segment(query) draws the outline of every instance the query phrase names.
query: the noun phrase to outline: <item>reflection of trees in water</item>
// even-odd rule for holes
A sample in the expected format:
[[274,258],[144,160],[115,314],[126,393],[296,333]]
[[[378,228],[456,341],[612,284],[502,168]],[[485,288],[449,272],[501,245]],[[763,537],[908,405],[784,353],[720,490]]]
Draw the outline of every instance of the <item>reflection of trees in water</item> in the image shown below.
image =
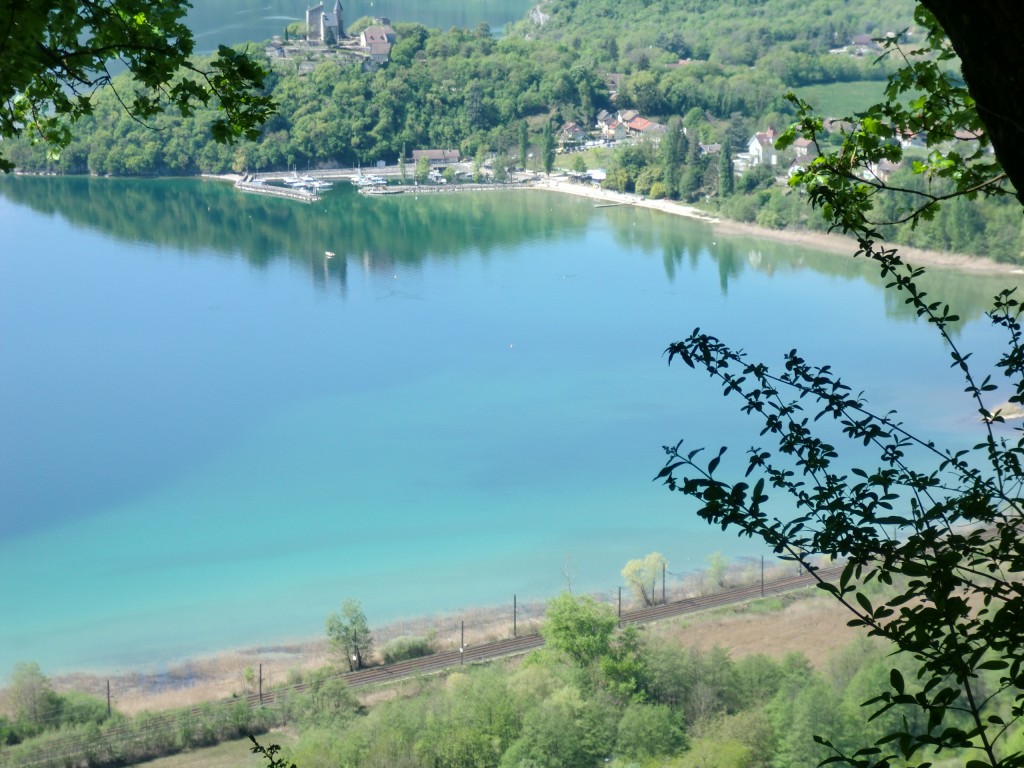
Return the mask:
[[[47,215],[59,215],[75,225],[129,241],[165,245],[192,255],[241,255],[256,269],[282,259],[305,267],[317,287],[335,283],[344,286],[350,261],[369,271],[385,273],[399,267],[412,268],[426,260],[447,260],[478,253],[485,256],[529,238],[537,241],[582,234],[593,211],[588,205],[551,205],[547,196],[517,192],[456,193],[368,199],[343,186],[311,205],[264,196],[239,193],[228,184],[195,180],[157,180],[23,177],[0,182],[0,195]],[[328,260],[326,251],[336,254]]]
[[[341,185],[313,205],[237,192],[228,184],[190,179],[164,180],[22,177],[0,180],[0,195],[48,215],[60,215],[74,224],[122,239],[163,245],[194,255],[242,256],[257,269],[282,259],[304,267],[316,287],[345,286],[348,269],[355,267],[382,274],[415,267],[427,260],[447,260],[478,254],[485,258],[525,240],[545,241],[582,235],[593,216],[607,217],[615,245],[660,255],[670,283],[684,270],[696,271],[702,258],[711,258],[717,267],[721,292],[726,295],[730,282],[749,269],[771,277],[807,270],[834,278],[866,281],[881,288],[884,282],[873,265],[863,260],[750,237],[723,237],[708,225],[629,206],[595,210],[591,201],[521,191],[406,195],[368,199]],[[933,295],[945,297],[964,320],[981,316],[998,290],[1015,281],[1008,275],[985,276],[930,269],[925,288]],[[897,292],[885,291],[886,315],[900,320],[916,317]],[[326,250],[337,255],[326,260]]]
[[[861,258],[817,251],[781,242],[745,237],[721,236],[710,226],[687,222],[686,226],[672,225],[675,217],[631,209],[616,233],[616,239],[624,245],[641,247],[662,254],[665,274],[672,283],[685,266],[694,271],[703,254],[716,264],[722,296],[727,294],[730,281],[736,279],[748,268],[772,278],[809,270],[818,274],[838,279],[865,281],[881,290],[887,281],[881,278],[875,265]],[[1020,284],[1020,280],[1008,274],[983,275],[933,268],[928,271],[923,284],[931,295],[942,296],[964,320],[978,319],[988,310],[996,293],[1008,285]],[[904,302],[905,297],[894,291],[883,291],[884,304],[887,317],[906,320],[917,318],[916,312]]]

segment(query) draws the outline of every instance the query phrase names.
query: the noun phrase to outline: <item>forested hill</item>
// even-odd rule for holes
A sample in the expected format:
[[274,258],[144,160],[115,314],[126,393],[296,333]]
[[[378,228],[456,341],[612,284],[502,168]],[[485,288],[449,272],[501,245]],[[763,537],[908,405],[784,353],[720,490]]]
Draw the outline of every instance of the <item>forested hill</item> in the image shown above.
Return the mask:
[[[459,148],[464,156],[506,151],[515,156],[522,122],[527,121],[534,142],[546,122],[574,121],[590,128],[599,109],[634,107],[647,116],[664,119],[699,109],[714,117],[730,119],[738,143],[767,120],[785,121],[788,106],[782,97],[787,89],[807,82],[853,80],[883,76],[883,69],[871,65],[874,56],[829,55],[828,48],[862,32],[881,34],[910,26],[912,2],[906,0],[835,3],[831,0],[713,0],[549,0],[497,42],[483,29],[438,31],[394,20],[398,39],[388,64],[374,72],[330,58],[274,62],[270,86],[281,108],[257,143],[229,149],[209,142],[207,128],[217,113],[200,111],[192,120],[165,115],[146,128],[125,115],[117,98],[109,90],[94,97],[94,115],[80,125],[79,138],[56,164],[25,146],[11,146],[10,156],[22,169],[120,175],[175,174],[297,166],[368,164],[419,148]],[[610,73],[622,74],[618,98],[613,104],[604,77]],[[673,69],[667,65],[682,58],[707,59],[705,64]]]
[[[670,64],[682,59],[706,60],[719,65],[767,66],[771,69],[794,55],[815,56],[846,45],[857,36],[879,37],[913,27],[913,0],[671,0],[544,0],[523,20],[512,28],[512,34],[561,41],[600,62],[658,66]],[[830,77],[826,67],[825,71],[809,69],[805,75],[812,80]]]

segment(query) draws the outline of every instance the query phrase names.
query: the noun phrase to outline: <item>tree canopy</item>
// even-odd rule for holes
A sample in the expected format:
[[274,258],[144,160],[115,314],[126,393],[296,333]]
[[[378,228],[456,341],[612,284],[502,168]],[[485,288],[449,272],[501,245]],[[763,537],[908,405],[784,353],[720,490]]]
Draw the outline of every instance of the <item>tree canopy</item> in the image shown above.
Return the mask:
[[359,601],[347,598],[343,603],[340,611],[330,613],[326,620],[326,631],[331,648],[334,653],[345,660],[351,670],[361,669],[373,654],[373,638],[365,614]]
[[[222,45],[206,68],[193,63],[194,37],[182,20],[190,4],[185,0],[153,3],[142,0],[9,0],[0,12],[0,140],[28,134],[57,152],[71,141],[71,125],[92,111],[92,95],[98,87],[113,85],[112,70],[124,67],[140,88],[115,95],[123,108],[141,122],[171,107],[185,117],[201,106],[216,103],[222,115],[209,126],[215,140],[222,142],[254,137],[273,109],[272,101],[262,91],[266,71],[246,54]],[[0,168],[10,171],[13,165],[0,155]]]
[[[700,329],[668,348],[669,358],[706,371],[761,424],[760,435],[770,446],[756,445],[738,465],[723,446],[708,460],[683,443],[666,448],[669,460],[660,474],[670,488],[698,501],[698,514],[710,523],[761,538],[776,551],[814,571],[819,556],[847,563],[839,582],[819,585],[853,613],[852,624],[892,643],[897,657],[913,659],[913,675],[896,662],[871,691],[872,719],[892,719],[892,727],[875,741],[843,741],[840,724],[827,725],[816,737],[825,750],[815,757],[854,766],[917,765],[925,749],[978,768],[1024,766],[1024,753],[1016,738],[1024,712],[1024,630],[1019,620],[1024,608],[1020,584],[1024,574],[1024,436],[1005,421],[1024,401],[1024,338],[1021,331],[1021,303],[1012,287],[994,297],[990,320],[1005,341],[1004,352],[991,368],[974,359],[958,337],[956,309],[921,290],[922,270],[905,264],[897,250],[883,243],[874,197],[902,194],[901,220],[916,223],[931,219],[948,202],[1010,193],[1017,148],[1001,142],[975,93],[981,71],[1007,95],[1024,71],[1024,49],[1017,45],[1004,70],[980,68],[970,77],[967,60],[992,61],[961,29],[949,34],[962,40],[966,86],[947,65],[955,56],[942,28],[964,19],[975,32],[985,9],[973,7],[950,14],[948,2],[923,2],[915,18],[927,31],[928,47],[907,52],[893,39],[902,64],[890,79],[884,100],[856,114],[839,147],[823,153],[792,179],[832,227],[857,236],[860,255],[875,261],[893,289],[940,335],[978,420],[979,437],[972,447],[946,447],[908,430],[894,413],[875,410],[828,366],[805,360],[796,349],[785,354],[781,371],[775,371]],[[897,138],[907,132],[927,134],[928,157],[913,164],[914,174],[945,186],[893,187],[872,170],[873,164],[902,157]],[[784,146],[800,135],[818,144],[823,121],[801,103],[801,120],[781,141]],[[959,131],[967,132],[971,149],[960,151],[942,143]],[[788,497],[791,514],[772,512],[771,499],[776,493]],[[1020,25],[998,39],[997,48],[1013,40]],[[980,3],[1005,10],[1005,3]],[[739,471],[744,479],[724,479]]]

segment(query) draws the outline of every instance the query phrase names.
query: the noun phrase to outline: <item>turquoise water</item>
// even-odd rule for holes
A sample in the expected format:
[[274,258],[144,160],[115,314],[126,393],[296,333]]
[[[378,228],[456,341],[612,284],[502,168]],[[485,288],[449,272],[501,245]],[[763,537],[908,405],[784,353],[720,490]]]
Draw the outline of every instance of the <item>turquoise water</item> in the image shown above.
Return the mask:
[[[319,634],[326,615],[349,596],[361,600],[371,621],[546,597],[567,585],[612,594],[625,561],[658,549],[676,574],[701,566],[710,551],[757,557],[760,548],[697,522],[681,499],[651,481],[663,462],[662,445],[690,436],[698,442],[752,445],[757,434],[700,374],[664,364],[663,348],[698,324],[771,361],[793,346],[846,372],[853,385],[941,440],[967,441],[975,425],[939,343],[856,262],[807,250],[718,236],[707,225],[635,209],[596,209],[587,201],[536,191],[366,200],[342,188],[314,207],[236,194],[227,187],[201,181],[0,179],[0,578],[6,599],[0,629],[0,671],[29,658],[49,672],[153,666],[191,654]],[[969,320],[961,334],[983,357],[998,347],[977,320],[985,299],[1006,280],[946,275],[936,288],[955,295]]]

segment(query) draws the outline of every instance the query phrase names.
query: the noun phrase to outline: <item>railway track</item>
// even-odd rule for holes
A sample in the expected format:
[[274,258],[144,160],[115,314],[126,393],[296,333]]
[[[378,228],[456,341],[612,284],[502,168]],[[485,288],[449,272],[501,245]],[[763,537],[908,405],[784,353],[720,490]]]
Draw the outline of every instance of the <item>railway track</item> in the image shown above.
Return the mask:
[[[526,653],[544,646],[544,639],[537,633],[438,653],[416,659],[334,675],[328,680],[343,679],[351,689],[391,683],[423,675],[434,674],[469,664],[480,663]],[[695,597],[646,608],[620,613],[620,624],[644,624],[676,616],[699,612],[810,587],[818,581],[810,572],[736,588],[712,595]],[[72,765],[82,762],[90,747],[79,735],[69,735],[48,741],[46,748],[36,751],[19,760],[9,749],[0,754],[0,765],[12,768],[28,768],[39,765]],[[131,725],[114,726],[104,731],[103,738],[109,741],[130,738],[143,739],[147,734],[173,728],[189,718],[201,719],[209,715],[209,704],[182,711],[151,716],[143,732]],[[243,703],[250,708],[269,707],[285,698],[309,691],[311,683],[300,683],[289,687],[216,702],[212,706],[218,709],[230,708]],[[827,581],[837,578],[842,571],[843,565],[833,565],[817,570],[818,577]]]

